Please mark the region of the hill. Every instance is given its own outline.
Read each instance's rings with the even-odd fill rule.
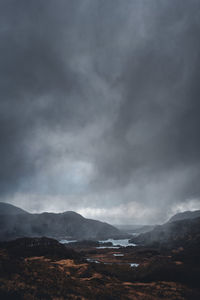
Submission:
[[[62,213],[47,213],[47,212],[39,214],[23,213],[14,213],[14,209],[9,208],[7,210],[8,204],[1,204],[2,209],[0,213],[0,240],[8,240],[20,237],[41,237],[43,236],[56,238],[75,239],[81,240],[84,239],[105,239],[119,235],[120,231],[116,228],[106,223],[101,222],[96,220],[87,219],[80,215],[74,212],[70,211]],[[16,212],[20,212],[22,210],[20,208],[14,207]]]
[[[61,244],[56,240],[49,238],[43,237],[41,238],[20,238],[15,240],[3,242],[0,242],[0,249],[6,249],[6,252],[13,258],[18,258],[36,256],[44,256],[50,258],[55,259],[58,257],[61,259],[79,259],[80,255],[72,249],[68,248]]]
[[[180,220],[191,219],[195,218],[200,217],[200,210],[195,210],[197,211],[187,211],[180,213],[175,214],[175,215],[170,218],[169,222],[179,221]]]
[[[133,234],[134,233],[138,233],[136,234],[143,233],[147,232],[151,230],[156,226],[152,225],[114,225],[115,227],[124,232]]]
[[[141,234],[138,236],[131,239],[131,242],[138,244],[147,245],[154,245],[168,248],[177,247],[193,247],[200,246],[200,217],[196,218],[186,219],[175,221],[171,221],[166,223],[162,225],[156,226],[152,231],[145,233]]]
[[[7,214],[11,215],[22,214],[27,214],[29,213],[24,210],[20,208],[15,206],[8,203],[6,203],[0,202],[0,214]]]

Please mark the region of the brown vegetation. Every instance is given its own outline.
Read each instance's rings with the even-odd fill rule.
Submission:
[[[73,259],[74,250],[65,248],[66,252],[62,252],[60,258],[53,252],[53,256],[44,246],[47,241],[46,240],[38,244],[39,250],[35,248],[36,255],[26,256],[20,240],[23,255],[18,254],[14,256],[13,252],[9,250],[8,243],[0,252],[0,298],[4,300],[32,300],[43,299],[64,300],[62,299],[121,300],[131,299],[140,300],[144,300],[171,299],[169,300],[199,299],[200,295],[197,284],[185,277],[184,281],[180,274],[190,271],[194,272],[194,266],[189,271],[187,263],[182,259],[172,255],[165,255],[151,249],[137,248],[121,248],[118,252],[111,249],[94,251],[93,256],[90,249],[84,252],[80,249],[80,253],[77,253]],[[100,260],[103,263],[90,263],[85,260],[90,257]],[[129,264],[131,262],[141,263],[138,268],[131,268]],[[112,255],[116,253],[124,253],[124,256],[116,257]],[[53,242],[55,252],[57,245],[60,250],[60,246]],[[37,255],[38,252],[43,252],[41,256]],[[194,275],[190,274],[191,278],[194,279]],[[197,278],[200,273],[196,273]],[[16,241],[15,246],[19,245]]]

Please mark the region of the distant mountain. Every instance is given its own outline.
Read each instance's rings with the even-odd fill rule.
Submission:
[[[143,233],[147,232],[151,230],[156,226],[154,225],[113,225],[121,231],[129,233]]]
[[[26,214],[29,213],[24,210],[8,203],[6,203],[0,202],[0,214],[7,214],[11,215],[22,214]]]
[[[175,214],[175,215],[170,218],[169,222],[179,221],[180,220],[191,219],[195,218],[200,217],[200,210],[195,210],[197,211],[187,211],[180,213]]]
[[[120,235],[120,231],[116,228],[106,223],[101,222],[96,220],[87,219],[77,213],[70,211],[62,213],[49,213],[33,214],[27,213],[19,208],[10,206],[8,210],[8,204],[1,203],[0,222],[0,240],[9,240],[20,237],[41,237],[43,236],[55,238],[74,239],[82,240],[85,239],[105,239],[119,235]],[[14,213],[14,208],[16,212],[20,213]]]
[[[152,231],[145,233],[141,234],[138,236],[131,239],[131,242],[138,244],[147,245],[152,245],[163,246],[168,248],[185,246],[197,244],[200,245],[200,217],[195,218],[190,218],[174,221],[170,221],[162,225],[156,226]]]

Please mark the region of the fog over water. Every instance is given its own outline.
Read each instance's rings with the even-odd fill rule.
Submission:
[[[0,201],[11,203],[31,212],[53,211],[58,212],[73,210],[87,217],[109,222],[113,224],[151,224],[164,222],[177,211],[200,209],[200,100],[200,68],[200,1],[194,0],[156,1],[142,0],[75,0],[45,1],[1,0],[0,5],[0,145]]]

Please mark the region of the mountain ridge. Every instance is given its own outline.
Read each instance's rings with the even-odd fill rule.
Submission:
[[[200,210],[197,210],[193,211],[186,211],[178,213],[174,215],[170,218],[168,222],[172,222],[182,220],[191,219],[195,218],[200,217]]]
[[[135,243],[141,245],[155,245],[169,248],[174,247],[181,247],[187,245],[193,245],[200,244],[200,217],[192,218],[194,217],[190,218],[182,219],[171,221],[172,217],[169,221],[162,225],[158,225],[152,230],[148,232],[140,234],[140,235],[130,240],[130,242]]]
[[[1,217],[0,220],[0,240],[7,240],[14,239],[20,237],[37,237],[46,236],[52,238],[61,238],[78,239],[76,240],[85,239],[105,239],[119,235],[121,233],[118,229],[111,225],[107,223],[96,220],[84,218],[83,216],[77,213],[72,211],[68,211],[61,213],[53,213],[45,212],[36,214],[26,213],[18,213],[22,210],[20,208],[10,205],[11,209],[2,209],[0,212]],[[8,203],[4,206],[8,207]],[[12,210],[15,209],[16,213]],[[3,205],[0,206],[3,208]]]
[[[0,214],[9,214],[11,215],[20,214],[24,213],[22,214],[26,214],[30,213],[12,204],[8,203],[0,202]]]

